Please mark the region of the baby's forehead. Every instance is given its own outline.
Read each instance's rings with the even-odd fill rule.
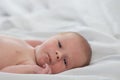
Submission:
[[[65,34],[61,34],[55,35],[62,38],[66,38],[65,37],[69,39],[70,38],[77,39],[81,39],[83,38],[79,35],[71,33],[67,33]]]

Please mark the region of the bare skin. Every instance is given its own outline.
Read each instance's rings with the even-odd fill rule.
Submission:
[[[12,37],[4,36],[0,36],[0,71],[5,72],[16,73],[33,74],[49,74],[53,73],[53,74],[65,71],[73,68],[80,67],[86,64],[88,60],[88,58],[90,58],[91,57],[87,55],[90,53],[90,49],[88,46],[88,45],[82,38],[72,34],[68,34],[64,35],[56,35],[43,42],[42,41],[34,40],[25,40],[27,41],[22,40]]]
[[[42,73],[44,74],[51,73],[51,71],[48,65],[46,64],[45,63],[44,67],[41,67],[36,64],[34,52],[34,46],[43,43],[40,41],[29,41],[31,40],[26,41],[20,40],[12,37],[4,36],[0,36],[0,60],[1,58],[0,63],[0,71],[6,72],[17,73],[29,73],[33,74],[38,73]]]

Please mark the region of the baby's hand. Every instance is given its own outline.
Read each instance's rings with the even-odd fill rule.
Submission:
[[[51,70],[50,66],[47,64],[46,64],[42,66],[44,67],[37,72],[39,74],[51,74],[52,73]]]

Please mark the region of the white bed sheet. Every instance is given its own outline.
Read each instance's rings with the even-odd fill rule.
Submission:
[[[48,80],[52,79],[51,80],[55,79],[60,80],[67,80],[65,79],[74,80],[72,79],[77,80],[79,79],[84,80],[120,80],[120,69],[119,71],[120,65],[120,14],[120,9],[119,11],[120,5],[119,6],[120,2],[119,0],[28,0],[0,0],[0,34],[12,35],[13,36],[23,39],[46,39],[51,36],[59,32],[69,31],[73,31],[78,32],[84,36],[89,42],[91,46],[93,52],[92,56],[92,60],[90,65],[82,68],[78,68],[63,72],[56,75],[47,75],[45,74],[41,75],[31,74],[33,75],[21,74],[12,74],[0,73],[0,80],[28,80],[41,79]]]

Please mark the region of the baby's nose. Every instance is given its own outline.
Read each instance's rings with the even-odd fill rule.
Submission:
[[[56,57],[57,61],[61,60],[63,57],[63,53],[59,51],[56,51]]]

